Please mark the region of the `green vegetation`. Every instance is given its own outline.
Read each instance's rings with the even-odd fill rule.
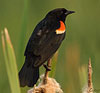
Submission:
[[[56,67],[54,63],[53,64],[56,68],[56,72],[51,72],[54,73],[50,76],[55,76],[56,79],[60,84],[65,93],[79,93],[81,92],[81,88],[84,86],[87,79],[86,75],[87,71],[86,66],[87,66],[89,57],[93,58],[92,59],[93,75],[93,79],[94,89],[100,89],[100,73],[99,75],[100,69],[100,30],[100,11],[99,13],[100,5],[100,1],[98,0],[60,0],[62,1],[54,0],[41,0],[43,1],[37,0],[7,0],[3,0],[1,1],[0,2],[0,31],[1,31],[6,27],[8,28],[9,34],[12,42],[14,50],[11,47],[7,42],[5,34],[4,33],[5,38],[4,38],[6,46],[5,48],[3,47],[2,49],[2,41],[0,38],[0,92],[5,93],[16,93],[14,92],[19,93],[20,91],[18,86],[18,82],[16,66],[15,64],[17,63],[18,71],[19,71],[21,67],[24,62],[24,51],[29,38],[34,28],[39,21],[44,17],[47,12],[55,8],[60,7],[64,7],[67,9],[76,11],[76,13],[72,15],[69,15],[66,21],[66,27],[67,31],[66,38],[60,48],[58,53],[58,57]],[[21,88],[21,93],[26,93],[27,89],[30,89],[26,87],[25,88]],[[42,66],[41,69],[41,74],[44,72],[44,68]],[[5,49],[5,53],[3,56],[3,49]],[[54,57],[53,62],[57,61]],[[15,49],[15,57],[14,55],[14,51]],[[14,88],[11,87],[13,86]]]
[[[9,35],[7,30],[5,27],[4,33],[4,35],[2,31],[2,42],[3,50],[5,61],[5,63],[6,67],[9,80],[10,87],[11,91],[11,93],[21,93],[20,90],[18,78],[18,73],[17,69],[16,60],[14,52],[13,47],[11,43]]]

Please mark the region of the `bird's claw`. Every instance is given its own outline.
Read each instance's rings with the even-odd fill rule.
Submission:
[[[43,64],[44,68],[48,71],[51,71],[51,66],[47,66],[46,64]]]

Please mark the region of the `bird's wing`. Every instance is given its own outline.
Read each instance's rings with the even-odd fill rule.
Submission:
[[[30,38],[25,51],[25,56],[30,55],[34,57],[34,56],[38,57],[36,58],[40,60],[34,62],[33,64],[36,66],[40,66],[42,64],[47,60],[49,59],[47,58],[50,58],[56,51],[59,47],[61,43],[62,39],[63,41],[64,35],[56,35],[56,32],[51,30],[50,31],[48,27],[47,29],[47,23],[45,27],[42,22],[42,27],[41,24],[38,25],[32,34],[32,36]]]
[[[26,47],[25,53],[24,54],[25,56],[30,55],[38,55],[36,56],[40,55],[40,52],[42,52],[38,50],[42,50],[41,49],[45,44],[45,43],[48,39],[47,34],[52,32],[49,32],[47,28],[46,23],[43,19],[36,27],[33,32],[30,38]]]

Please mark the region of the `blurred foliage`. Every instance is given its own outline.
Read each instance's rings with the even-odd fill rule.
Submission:
[[[11,89],[11,93],[21,93],[18,79],[18,73],[17,68],[15,55],[11,41],[8,33],[8,31],[5,27],[4,33],[4,35],[2,31],[2,41],[3,51],[5,62],[6,67],[9,81],[10,89]]]
[[[59,50],[57,62],[55,77],[58,82],[59,82],[65,93],[80,93],[81,89],[80,77],[79,73],[80,67],[83,67],[83,65],[87,65],[89,57],[93,58],[92,59],[93,72],[93,80],[94,88],[96,89],[100,89],[100,73],[99,75],[100,69],[100,58],[100,30],[100,11],[99,13],[100,5],[100,0],[49,0],[41,0],[43,1],[37,0],[1,0],[0,3],[0,31],[5,27],[9,28],[9,32],[12,42],[15,52],[17,63],[18,69],[19,71],[21,67],[24,62],[24,51],[29,38],[34,28],[39,21],[45,16],[47,12],[55,8],[61,7],[65,7],[67,9],[71,10],[75,10],[76,12],[75,14],[68,16],[67,20],[66,21],[66,30],[67,28],[66,38],[62,44]],[[0,92],[5,93],[11,93],[11,91],[9,85],[8,79],[5,66],[3,53],[1,43],[1,38],[0,40],[0,88]],[[23,93],[29,89],[26,87],[21,89]],[[41,67],[41,69],[43,69],[44,70],[45,69]],[[43,72],[42,70],[41,73]]]
[[[58,55],[58,50],[53,57],[51,61],[52,61],[51,66],[51,71],[49,72],[49,76],[53,78],[54,78],[56,73],[55,74],[56,70],[56,67]]]

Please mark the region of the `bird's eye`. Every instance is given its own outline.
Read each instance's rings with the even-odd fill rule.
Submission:
[[[63,10],[64,15],[66,12],[66,10]]]

